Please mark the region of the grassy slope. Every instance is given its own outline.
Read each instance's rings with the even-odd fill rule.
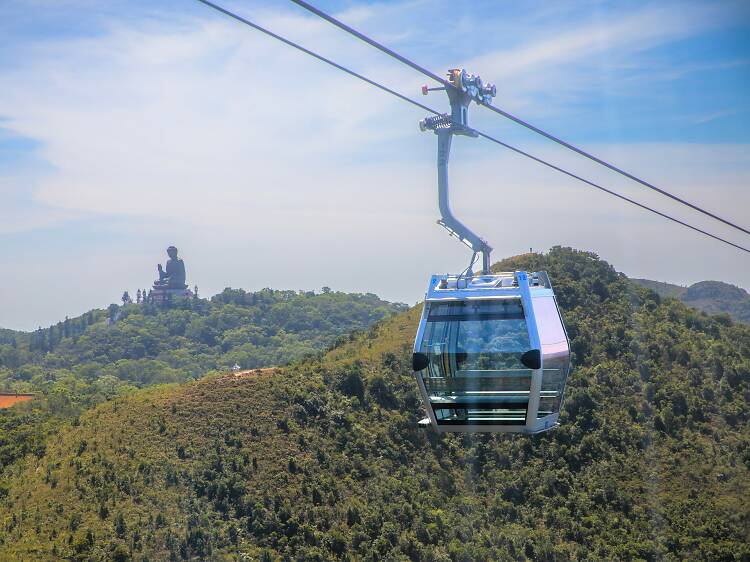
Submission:
[[[8,478],[0,520],[0,559],[40,560],[64,556],[79,560],[258,559],[322,560],[342,558],[375,560],[650,559],[748,559],[750,518],[750,438],[747,426],[750,394],[750,328],[712,319],[634,287],[592,256],[554,249],[549,256],[525,256],[499,265],[504,269],[547,267],[553,277],[573,342],[577,367],[569,386],[561,428],[542,437],[438,436],[414,426],[421,413],[407,362],[419,311],[415,309],[387,321],[320,358],[252,378],[217,375],[191,384],[156,388],[111,401],[84,415],[77,426],[64,430],[39,460],[32,456]]]

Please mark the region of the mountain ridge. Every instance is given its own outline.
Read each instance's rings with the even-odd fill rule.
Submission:
[[[732,284],[720,281],[701,281],[688,286],[683,286],[662,282],[635,278],[631,281],[654,291],[663,297],[678,299],[686,305],[711,315],[722,314],[727,314],[737,321],[750,323],[750,294],[744,289]]]
[[[498,269],[549,270],[570,334],[576,364],[566,394],[560,428],[541,436],[438,435],[415,426],[422,413],[408,363],[420,307],[382,321],[366,333],[342,338],[332,350],[254,378],[218,373],[196,382],[148,389],[112,400],[83,415],[39,456],[31,456],[11,468],[2,493],[0,557],[88,560],[422,560],[426,561],[603,559],[742,559],[749,556],[750,437],[747,427],[750,390],[750,328],[721,317],[711,318],[635,285],[593,254],[554,247],[548,254],[517,257],[496,265]]]

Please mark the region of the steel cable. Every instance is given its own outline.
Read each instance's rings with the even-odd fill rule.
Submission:
[[[435,115],[443,115],[440,112],[369,78],[306,48],[267,29],[208,0],[196,0],[207,6],[224,14],[316,59],[344,72],[417,107]],[[516,153],[597,189],[641,208],[721,242],[727,244],[745,252],[750,253],[749,249],[703,230],[606,188],[522,150],[478,130],[474,130],[479,136],[506,148]]]
[[[750,230],[738,225],[652,184],[592,154],[569,143],[498,107],[477,101],[478,105],[485,107],[498,114],[560,145],[619,174],[690,208],[725,224],[746,234],[750,234]],[[367,36],[303,0],[291,0],[292,2],[386,54],[448,88],[455,88],[453,84],[431,71]]]

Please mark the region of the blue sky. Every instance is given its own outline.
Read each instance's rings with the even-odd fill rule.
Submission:
[[[416,130],[421,113],[191,1],[9,0],[0,5],[0,204],[0,326],[28,329],[116,301],[122,292],[150,285],[166,246],[176,244],[187,261],[188,276],[206,296],[227,286],[309,289],[327,285],[343,290],[368,291],[412,303],[420,298],[429,273],[465,268],[467,253],[436,226],[434,138]],[[746,2],[462,2],[409,0],[398,2],[322,2],[318,5],[437,72],[459,65],[498,85],[496,104],[740,224],[750,225],[750,8]],[[745,255],[602,196],[477,139],[455,143],[451,170],[455,211],[494,245],[496,258],[561,243],[596,252],[627,274],[685,284],[712,277],[749,287],[750,262]],[[407,94],[417,96],[424,78],[287,3],[249,0],[222,4]],[[742,244],[750,241],[576,157],[483,110],[472,109],[473,124],[613,188]],[[431,106],[448,105],[439,92],[426,99]]]

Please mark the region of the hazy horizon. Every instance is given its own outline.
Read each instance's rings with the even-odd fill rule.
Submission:
[[[441,271],[435,271],[425,276],[424,282],[425,286],[420,294],[413,298],[407,298],[391,297],[366,288],[355,288],[344,289],[328,284],[324,284],[318,287],[257,287],[249,288],[235,285],[230,283],[220,288],[204,290],[198,283],[193,282],[188,273],[188,282],[191,289],[197,284],[200,298],[209,298],[220,293],[226,288],[241,289],[252,292],[267,288],[275,290],[312,291],[320,293],[323,287],[328,287],[333,291],[341,291],[349,293],[373,293],[390,302],[400,302],[411,306],[422,300],[424,291],[430,275]],[[93,309],[106,309],[111,303],[121,304],[121,298],[124,291],[127,291],[135,303],[137,290],[142,289],[151,290],[153,279],[149,283],[133,288],[124,287],[114,291],[115,296],[110,302],[99,304],[93,304],[87,308],[76,311],[65,313],[62,317],[45,322],[32,322],[28,325],[15,327],[14,326],[0,325],[0,329],[9,329],[19,331],[31,332],[40,327],[44,328],[63,320],[67,317],[73,318],[81,315]],[[730,282],[717,279],[706,279],[695,281],[691,283],[683,283],[659,279],[647,279],[657,282],[683,286],[688,286],[701,281],[713,281]],[[494,262],[511,256],[495,256]],[[729,283],[743,289],[747,291],[747,288],[735,283]],[[608,261],[605,256],[600,256],[603,260]],[[633,276],[628,275],[629,278],[638,278]],[[617,271],[616,264],[612,264]],[[533,252],[539,252],[535,248]]]

